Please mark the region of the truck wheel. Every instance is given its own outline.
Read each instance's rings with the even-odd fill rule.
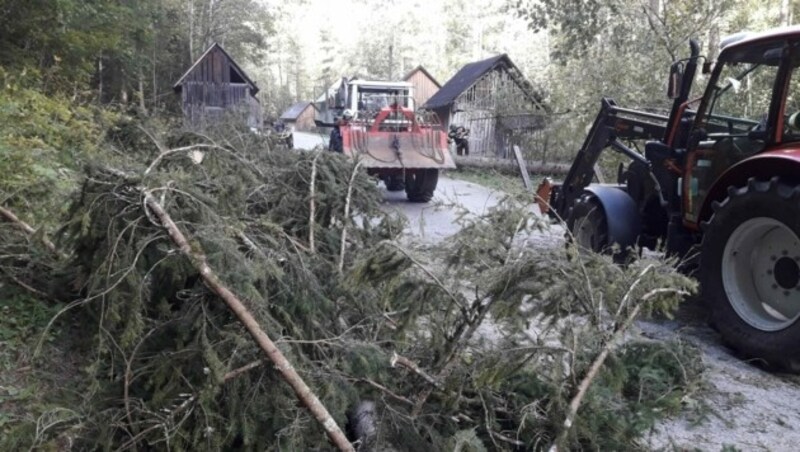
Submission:
[[[746,187],[728,187],[728,198],[714,206],[714,212],[705,229],[701,247],[699,276],[704,300],[709,306],[711,323],[719,332],[725,342],[747,358],[760,360],[771,366],[795,372],[800,371],[800,276],[800,190],[776,177],[767,182],[750,179]]]
[[[408,200],[412,202],[418,202],[420,203],[429,202],[432,198],[438,182],[439,170],[434,168],[421,169],[406,171],[405,184],[405,188]]]
[[[383,178],[383,181],[385,185],[387,190],[391,192],[401,191],[405,189],[405,182],[403,176],[400,174],[391,174],[393,175],[388,175]]]

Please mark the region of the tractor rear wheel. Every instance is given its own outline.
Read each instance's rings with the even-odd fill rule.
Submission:
[[[409,201],[422,203],[429,202],[432,198],[438,182],[439,170],[434,168],[407,170],[405,180],[405,190]]]
[[[727,199],[714,205],[714,212],[706,227],[701,247],[699,276],[704,300],[709,306],[711,323],[720,333],[724,341],[747,358],[759,360],[771,366],[796,372],[800,370],[800,271],[800,189],[776,177],[768,181],[749,180],[746,187],[729,187]]]

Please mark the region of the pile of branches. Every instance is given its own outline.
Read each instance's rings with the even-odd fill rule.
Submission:
[[[526,207],[509,201],[481,216],[464,217],[462,232],[433,249],[415,248],[402,240],[403,221],[379,208],[382,195],[357,162],[333,153],[272,150],[260,137],[245,133],[226,138],[189,135],[163,139],[148,133],[148,142],[88,164],[63,226],[56,236],[60,267],[52,271],[60,293],[41,294],[72,300],[61,315],[77,317],[92,343],[83,353],[89,383],[78,420],[51,430],[37,442],[68,439],[80,449],[327,450],[330,443],[343,450],[448,450],[615,449],[635,447],[639,437],[664,412],[676,412],[685,394],[695,389],[701,369],[696,351],[684,344],[631,341],[624,336],[637,316],[671,312],[695,285],[665,262],[643,260],[623,268],[596,254],[531,247],[528,241],[543,225],[531,217]]]

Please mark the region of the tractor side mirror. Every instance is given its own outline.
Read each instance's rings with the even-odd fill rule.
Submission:
[[[671,65],[670,70],[668,85],[667,95],[669,99],[676,99],[680,96],[682,87],[683,75],[683,64],[679,62],[676,62]]]

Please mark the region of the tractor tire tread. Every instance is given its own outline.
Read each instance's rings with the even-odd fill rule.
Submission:
[[[744,358],[761,363],[771,368],[793,372],[800,372],[800,319],[782,330],[771,332],[759,330],[745,322],[731,306],[722,283],[722,260],[727,240],[739,224],[751,218],[770,215],[800,235],[800,218],[792,224],[782,221],[781,216],[788,214],[800,217],[797,213],[800,209],[800,186],[789,184],[774,176],[770,181],[759,181],[752,178],[742,187],[728,187],[728,196],[724,201],[714,204],[714,210],[708,221],[704,223],[704,232],[701,246],[699,272],[702,299],[709,309],[709,323],[721,336],[723,341]]]

